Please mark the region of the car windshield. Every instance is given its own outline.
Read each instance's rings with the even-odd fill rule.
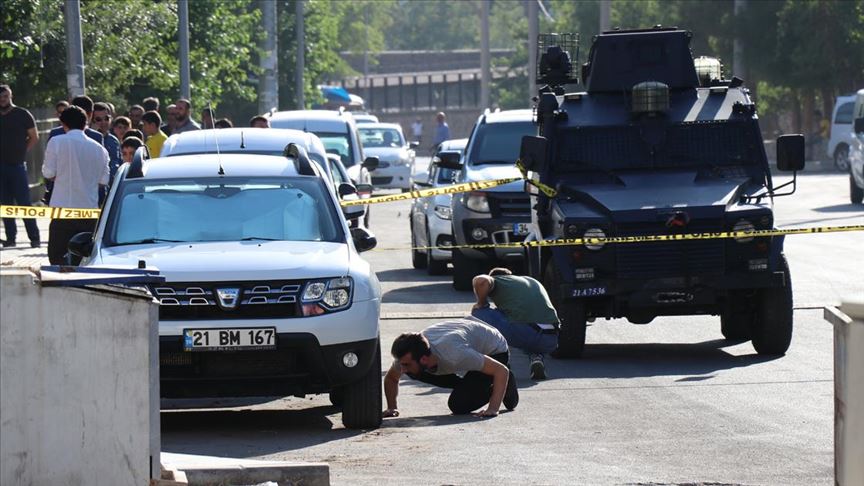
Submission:
[[[346,168],[352,166],[357,162],[354,158],[350,139],[347,133],[312,132],[321,139],[327,153],[338,155]]]
[[[319,179],[294,177],[270,178],[192,178],[164,180],[127,180],[120,189],[120,195],[111,209],[106,232],[106,246],[114,246],[165,241],[180,242],[240,241],[247,240],[312,241],[344,242],[344,236],[332,200],[323,182]]]
[[[371,148],[393,148],[402,147],[404,143],[402,135],[397,129],[391,128],[359,128],[359,133],[364,147]]]
[[[640,169],[739,166],[756,164],[760,159],[762,148],[758,131],[752,130],[745,123],[726,122],[722,123],[701,123],[669,124],[653,144],[648,141],[639,125],[565,128],[558,132],[555,154],[551,158],[557,172],[610,171],[625,169]]]
[[[517,122],[488,123],[479,126],[472,142],[470,155],[468,159],[471,165],[496,164],[514,164],[519,155],[522,137],[528,135],[536,135],[536,126],[530,121]]]

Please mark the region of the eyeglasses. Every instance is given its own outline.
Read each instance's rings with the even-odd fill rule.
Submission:
[[[96,122],[99,122],[110,121],[110,117],[95,117],[92,119]]]

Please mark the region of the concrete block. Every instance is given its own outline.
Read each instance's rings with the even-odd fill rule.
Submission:
[[[274,482],[281,486],[329,486],[329,466],[325,463],[293,463],[278,461],[264,461],[179,454],[163,452],[161,456],[164,464],[185,474],[190,486],[249,485]]]

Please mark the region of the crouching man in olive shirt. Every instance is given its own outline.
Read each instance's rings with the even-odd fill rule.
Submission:
[[[519,399],[515,378],[508,368],[509,352],[507,341],[496,329],[476,319],[467,318],[447,321],[430,326],[418,333],[405,333],[396,338],[390,351],[395,360],[383,379],[387,407],[382,416],[389,417],[398,416],[397,398],[400,377],[405,374],[412,378],[435,386],[453,389],[447,403],[453,414],[468,414],[486,405],[477,415],[483,417],[496,417],[502,403],[509,410],[514,410]]]

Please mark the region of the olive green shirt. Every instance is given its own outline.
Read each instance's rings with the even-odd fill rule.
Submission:
[[[541,283],[531,277],[512,275],[497,275],[493,277],[494,284],[489,295],[498,310],[502,311],[511,322],[523,323],[558,324],[558,317],[545,289]]]

